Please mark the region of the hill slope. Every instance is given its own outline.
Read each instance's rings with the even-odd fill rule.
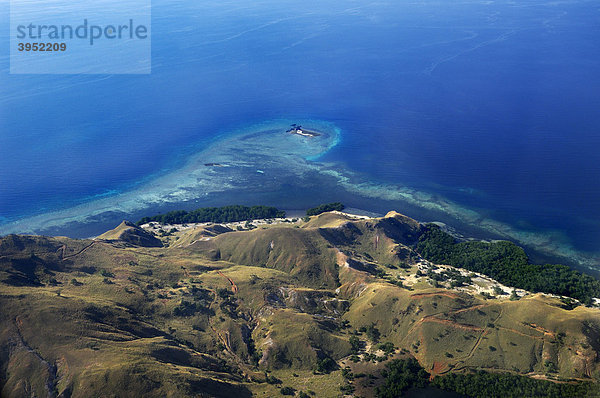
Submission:
[[[236,226],[200,225],[178,229],[159,239],[149,231],[125,223],[94,240],[12,235],[0,238],[0,396],[94,396],[115,394],[119,396],[274,396],[284,386],[322,397],[339,396],[354,390],[361,396],[373,396],[387,362],[394,358],[414,357],[433,377],[482,370],[566,382],[594,382],[600,378],[600,311],[554,296],[506,287],[483,275],[425,261],[416,248],[427,228],[407,217],[393,212],[382,218],[361,218],[331,211],[304,221],[261,223],[253,230],[234,231]]]

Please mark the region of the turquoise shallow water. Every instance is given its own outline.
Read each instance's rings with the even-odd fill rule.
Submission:
[[[267,202],[288,208],[303,208],[327,199],[342,199],[350,206],[380,212],[393,208],[424,220],[439,219],[470,231],[514,239],[553,255],[562,255],[595,266],[600,239],[600,116],[596,111],[600,102],[598,7],[591,1],[460,2],[456,3],[254,1],[168,3],[155,0],[152,9],[152,74],[147,76],[107,75],[8,75],[9,58],[0,56],[0,225],[0,231],[41,231],[87,237],[124,217],[171,206]],[[211,183],[228,189],[163,192],[162,197],[133,199],[131,192],[147,194],[165,174],[187,180],[181,171],[194,156],[259,123],[275,120],[287,123],[303,120],[324,121],[339,131],[337,144],[318,158],[294,164],[300,175],[292,174],[285,148],[277,148],[278,165],[272,169],[272,180],[248,172]],[[1,23],[8,27],[8,4],[0,2]],[[0,54],[8,54],[7,41],[0,39]]]

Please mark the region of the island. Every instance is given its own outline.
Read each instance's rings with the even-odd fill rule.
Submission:
[[[38,396],[251,397],[331,397],[352,396],[385,398],[401,396],[408,388],[440,389],[470,397],[591,397],[600,395],[600,281],[564,266],[532,264],[523,250],[512,242],[467,240],[451,234],[436,224],[422,223],[393,211],[382,217],[354,216],[339,201],[308,208],[306,217],[290,217],[276,207],[235,205],[174,211],[143,218],[137,223],[124,221],[115,228],[91,239],[12,234],[0,238],[0,393],[4,397]]]
[[[296,134],[301,136],[310,137],[316,137],[321,135],[321,133],[311,130],[304,128],[300,125],[294,124],[292,124],[290,129],[285,132],[287,132],[292,134]]]

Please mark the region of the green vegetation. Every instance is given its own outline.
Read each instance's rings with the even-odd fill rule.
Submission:
[[[569,398],[598,396],[600,392],[598,385],[593,383],[558,383],[521,376],[509,374],[490,373],[482,371],[471,374],[451,374],[434,378],[430,383],[427,378],[428,374],[414,358],[394,360],[387,364],[387,370],[382,373],[385,378],[385,384],[376,390],[378,398],[389,398],[402,396],[402,393],[411,388],[417,387],[422,388],[430,385],[444,390],[451,391],[473,398],[506,398],[537,397],[569,397]]]
[[[520,298],[515,289],[511,292],[510,299],[511,300],[516,301],[514,300],[519,300]]]
[[[371,325],[361,327],[358,332],[365,333],[366,333],[367,337],[374,343],[376,343],[379,341],[380,333],[379,329],[373,324],[369,324]]]
[[[463,276],[460,271],[452,269],[443,271],[439,273],[434,272],[432,269],[429,269],[426,275],[431,279],[437,282],[445,281],[449,281],[452,288],[464,286],[472,282],[471,277],[467,276]]]
[[[349,367],[346,367],[342,369],[342,376],[347,380],[352,380],[354,379],[354,375]]]
[[[429,224],[419,240],[417,250],[423,257],[432,262],[447,264],[481,273],[491,277],[503,284],[535,292],[551,293],[575,298],[587,305],[592,304],[592,298],[600,296],[600,281],[590,276],[571,269],[564,265],[555,265],[549,264],[541,265],[531,264],[523,249],[510,242],[504,241],[492,243],[473,241],[457,243],[452,236],[444,232],[436,224]]]
[[[391,342],[387,342],[385,343],[381,343],[376,347],[379,349],[383,351],[386,355],[390,355],[391,354],[395,351],[395,347],[393,343]]]
[[[318,215],[322,213],[336,210],[337,211],[342,211],[345,207],[342,203],[338,202],[332,202],[334,203],[322,204],[316,207],[308,209],[306,212],[307,216],[313,216]]]
[[[328,357],[326,357],[322,359],[317,361],[316,370],[317,372],[322,373],[329,373],[334,370],[338,367],[335,361]]]
[[[441,377],[436,377],[431,384],[442,389],[459,393],[472,398],[490,398],[553,397],[569,397],[569,398],[598,396],[599,391],[596,384],[588,383],[579,383],[575,384],[565,383],[556,383],[549,381],[534,379],[522,376],[503,374],[488,373],[481,371],[473,374],[452,374]]]
[[[377,398],[394,398],[402,396],[404,392],[413,387],[425,387],[427,384],[427,373],[413,357],[405,360],[394,360],[387,364],[386,369],[382,374],[385,379],[385,384],[376,389]]]
[[[194,301],[189,301],[182,299],[179,305],[173,309],[173,315],[178,316],[184,317],[188,317],[192,316],[197,313],[200,313],[210,315],[214,315],[214,311],[210,308],[210,304],[212,301],[211,293],[204,289],[195,289],[194,296]]]
[[[177,210],[149,217],[144,217],[136,223],[140,225],[151,222],[159,222],[165,224],[174,224],[197,223],[209,222],[218,223],[245,221],[256,219],[281,218],[285,216],[285,212],[274,207],[260,206],[254,206],[250,207],[237,205],[230,205],[232,206],[200,208],[189,212],[182,210]]]
[[[345,395],[351,395],[355,390],[355,389],[352,385],[348,384],[347,384],[339,387],[340,391]]]
[[[295,395],[295,389],[291,387],[287,386],[285,386],[281,388],[280,391],[282,395],[288,395],[292,396]]]
[[[115,274],[111,272],[104,269],[101,271],[101,275],[106,277],[109,278],[114,278]]]
[[[358,337],[353,335],[349,338],[349,342],[351,346],[351,350],[352,354],[356,354],[363,348],[363,344]]]
[[[276,377],[268,374],[269,373],[265,372],[265,380],[268,384],[272,384],[277,385],[282,383],[282,381]]]
[[[577,307],[578,305],[578,303],[574,300],[570,298],[566,297],[562,297],[561,300],[564,309],[571,310]]]
[[[446,286],[442,289],[432,288],[429,281],[415,282],[419,255],[412,249],[425,229],[415,221],[394,213],[384,218],[358,219],[341,214],[328,213],[312,218],[308,224],[275,223],[240,233],[217,225],[186,228],[177,232],[178,240],[166,238],[156,245],[123,244],[123,231],[133,229],[140,237],[144,230],[125,223],[101,240],[15,235],[0,238],[0,364],[0,395],[5,396],[129,396],[160,397],[164,396],[275,397],[294,390],[295,396],[339,397],[342,393],[371,398],[379,386],[381,396],[394,396],[407,387],[423,385],[427,376],[414,362],[436,375],[485,369],[498,374],[510,373],[574,384],[558,392],[575,395],[594,384],[574,386],[582,380],[597,382],[600,375],[599,351],[600,309],[577,307],[578,301],[530,294],[511,301],[506,289],[506,300],[484,300],[472,289],[452,289],[452,284],[469,283],[465,272],[431,266]],[[392,362],[397,356],[418,358],[406,364]],[[406,284],[406,289],[396,286],[397,279]]]

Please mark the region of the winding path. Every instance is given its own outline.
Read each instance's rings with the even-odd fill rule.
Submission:
[[[100,242],[94,241],[89,244],[79,251],[73,254],[65,256],[65,254],[67,247],[66,245],[62,245],[60,249],[58,250],[62,250],[61,259],[63,261],[70,258],[74,257],[82,253],[86,250],[93,246],[95,244]]]
[[[221,276],[228,280],[232,287],[231,289],[234,294],[235,294],[239,291],[238,290],[237,286],[232,279],[222,273],[221,271],[217,270],[217,273]]]

